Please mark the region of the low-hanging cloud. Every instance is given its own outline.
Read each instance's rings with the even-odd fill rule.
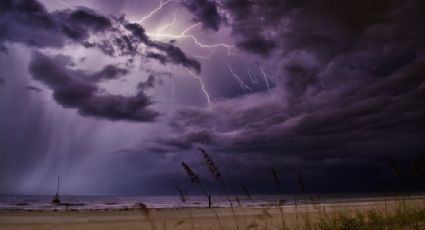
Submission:
[[[141,122],[154,121],[159,114],[148,107],[153,103],[147,95],[142,91],[138,91],[136,95],[130,96],[112,95],[101,91],[92,80],[99,76],[104,75],[105,69],[92,74],[88,74],[80,70],[74,70],[69,68],[69,63],[55,57],[50,57],[36,51],[31,54],[31,61],[29,65],[29,70],[33,78],[43,83],[53,90],[53,98],[61,105],[66,108],[76,108],[80,114],[84,116],[94,116],[111,120],[143,121]]]

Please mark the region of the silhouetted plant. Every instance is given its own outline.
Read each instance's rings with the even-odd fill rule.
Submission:
[[[186,163],[182,162],[181,163],[181,164],[184,169],[186,173],[190,178],[192,183],[200,184],[199,185],[204,195],[207,197],[208,201],[208,207],[211,208],[212,208],[211,201],[211,197],[207,192],[207,191],[199,178],[194,172]],[[220,228],[221,229],[223,230],[223,227],[220,219],[217,213],[213,208],[212,211],[214,214],[219,224]],[[192,223],[192,228],[193,226],[193,221]]]
[[[271,172],[273,176],[274,182],[276,186],[278,192],[279,198],[278,202],[275,204],[278,206],[281,217],[282,227],[282,229],[285,229],[286,224],[285,222],[283,210],[281,206],[283,203],[282,193],[281,190],[280,185],[280,181],[278,176],[276,172],[273,168],[270,168]]]
[[[243,185],[241,185],[242,190],[247,198],[250,200],[252,199],[252,197],[250,193],[247,188]]]
[[[185,192],[181,187],[177,186],[176,187],[176,188],[179,194],[179,196],[182,202],[184,203],[188,200],[186,198],[186,194]]]
[[[150,215],[151,214],[150,210],[146,204],[139,202],[141,203],[138,203],[139,208],[142,212],[142,213],[144,216],[149,222],[150,223],[153,230],[156,230],[156,226],[153,220]]]
[[[199,185],[203,193],[206,197],[207,198],[209,203],[209,207],[211,207],[210,199],[210,195],[207,192],[207,191],[202,183],[199,178],[187,164],[183,162],[181,162],[181,164],[184,169],[186,173],[189,177],[190,178],[192,183],[196,184],[200,184]]]
[[[238,225],[236,213],[233,207],[233,205],[229,195],[227,187],[221,174],[218,168],[213,161],[207,152],[203,149],[199,147],[198,149],[202,154],[205,162],[209,171],[216,181],[220,182],[222,185],[228,201],[230,205],[233,215],[235,223],[237,229],[239,229],[239,225]]]

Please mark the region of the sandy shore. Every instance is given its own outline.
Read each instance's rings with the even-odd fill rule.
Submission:
[[[279,229],[279,225],[282,221],[282,213],[287,226],[292,227],[297,226],[297,219],[301,219],[307,216],[314,222],[315,217],[324,212],[330,215],[339,211],[348,211],[353,212],[371,210],[369,209],[379,210],[390,209],[400,204],[400,201],[389,200],[385,202],[382,200],[362,201],[327,204],[303,205],[295,206],[271,207],[234,207],[235,217],[231,208],[216,208],[212,209],[202,208],[166,209],[149,210],[148,216],[140,210],[116,211],[100,211],[38,212],[0,212],[0,230],[18,229],[23,230],[35,229],[46,230],[75,230],[79,229],[84,230],[90,230],[149,229],[237,229],[236,225],[241,229]],[[424,203],[424,198],[405,201],[409,203]]]

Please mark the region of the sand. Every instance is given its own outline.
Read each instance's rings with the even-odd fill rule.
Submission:
[[[306,205],[290,206],[284,206],[280,209],[277,207],[235,207],[236,218],[235,219],[231,208],[216,208],[212,209],[202,208],[164,209],[150,210],[148,216],[140,210],[114,211],[70,211],[50,212],[43,211],[21,212],[0,212],[0,230],[29,230],[33,229],[46,230],[75,230],[79,229],[84,230],[117,230],[126,229],[130,230],[153,229],[170,229],[174,230],[185,229],[195,229],[199,230],[216,229],[237,229],[236,223],[240,229],[282,229],[278,227],[282,220],[282,213],[287,225],[293,228],[297,226],[297,215],[299,222],[302,222],[307,214],[310,220],[314,221],[315,217],[324,212],[330,215],[338,211],[350,211],[376,209],[383,210],[399,204],[400,201],[392,201],[372,200],[370,201],[362,201],[327,204]],[[406,202],[425,202],[422,198]]]

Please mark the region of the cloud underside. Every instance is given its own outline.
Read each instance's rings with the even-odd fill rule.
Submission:
[[[102,70],[91,75],[79,70],[73,70],[69,68],[70,63],[58,57],[49,57],[39,52],[33,52],[31,56],[31,61],[29,65],[29,70],[33,78],[43,83],[53,90],[53,97],[59,104],[66,108],[75,108],[82,116],[92,116],[114,120],[141,121],[154,121],[158,113],[147,107],[152,104],[149,97],[142,91],[138,91],[136,95],[130,96],[112,95],[104,92],[95,85],[94,81],[105,77],[110,78],[120,72],[115,67],[109,66]]]

